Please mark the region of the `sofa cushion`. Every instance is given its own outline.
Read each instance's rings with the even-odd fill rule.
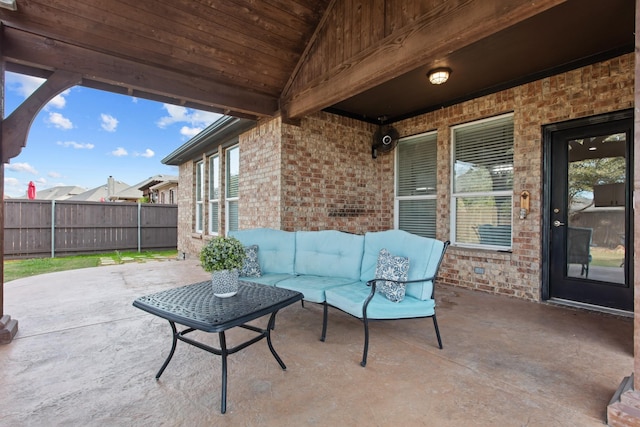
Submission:
[[[294,275],[295,245],[296,232],[290,232],[266,228],[257,228],[253,229],[232,231],[228,234],[237,238],[244,246],[253,245],[258,245],[259,249],[258,254],[258,259],[261,269],[262,274],[274,273]]]
[[[406,295],[404,299],[401,303],[393,303],[377,292],[370,302],[367,309],[367,317],[370,319],[391,319],[425,317],[432,316],[435,312],[435,301],[430,299],[428,300],[422,300]],[[363,318],[363,306],[366,299],[370,294],[371,288],[363,282],[358,282],[353,284],[327,289],[325,293],[327,303],[358,318]]]
[[[242,277],[261,277],[261,269],[258,260],[258,252],[259,248],[258,245],[251,245],[249,246],[245,246],[245,251],[246,257],[243,263],[243,265],[238,274]]]
[[[381,279],[387,279],[390,281],[378,281],[376,284],[376,290],[392,302],[399,302],[403,300],[405,296],[405,284],[394,281],[406,281],[409,268],[409,259],[406,257],[393,256],[388,250],[384,248],[380,250],[377,262],[375,277]]]
[[[363,251],[364,236],[346,233],[334,230],[325,230],[321,231],[296,231],[295,274],[347,278],[353,281],[359,281]]]
[[[336,277],[307,275],[302,275],[279,281],[276,285],[276,287],[289,289],[301,292],[304,296],[304,300],[315,303],[323,303],[325,300],[325,294],[326,290],[352,283],[354,283],[353,279]]]
[[[444,247],[444,243],[438,240],[419,236],[400,230],[388,230],[379,232],[367,232],[364,237],[364,252],[361,271],[360,280],[366,282],[374,278],[379,253],[381,249],[385,248],[395,256],[409,257],[410,263],[407,280],[415,280],[432,277],[436,272]],[[432,299],[433,281],[424,282],[407,284],[406,295],[423,300]]]
[[[240,280],[248,282],[256,283],[260,284],[273,286],[277,285],[281,281],[295,277],[294,275],[278,273],[264,273],[259,277],[241,277]]]

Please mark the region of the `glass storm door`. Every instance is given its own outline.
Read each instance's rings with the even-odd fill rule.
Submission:
[[[633,145],[633,119],[629,112],[621,112],[572,122],[568,124],[553,125],[545,128],[545,163],[550,173],[548,184],[548,211],[545,219],[548,274],[548,281],[543,287],[543,297],[566,300],[633,312],[633,289],[629,263],[632,258],[632,231],[629,205],[631,190],[631,167],[630,162]]]

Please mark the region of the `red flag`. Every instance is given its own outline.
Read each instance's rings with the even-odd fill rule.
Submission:
[[[28,185],[28,189],[27,193],[28,199],[30,199],[32,200],[36,198],[36,188],[34,183],[32,182],[34,181],[30,181]]]

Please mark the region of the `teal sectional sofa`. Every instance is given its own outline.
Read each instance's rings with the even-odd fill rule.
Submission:
[[[449,243],[434,239],[421,237],[401,230],[390,230],[356,235],[334,230],[293,232],[264,228],[229,232],[247,247],[257,251],[257,265],[245,271],[260,272],[242,280],[295,290],[303,293],[305,301],[322,304],[324,308],[321,341],[326,339],[329,307],[335,307],[363,321],[365,335],[362,366],[366,366],[369,340],[368,320],[384,320],[428,317],[432,318],[439,346],[442,350],[442,342],[437,324],[433,291],[437,273]]]

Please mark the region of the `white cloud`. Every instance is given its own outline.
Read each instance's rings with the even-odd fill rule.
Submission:
[[[45,80],[43,79],[31,76],[7,72],[5,76],[8,90],[14,91],[26,99],[28,97],[39,87],[40,87]],[[60,109],[65,107],[66,103],[65,97],[70,94],[70,89],[67,89],[52,99],[45,107],[46,110],[49,106]]]
[[[111,152],[112,155],[118,157],[127,156],[128,154],[127,150],[122,147],[118,147],[117,149]]]
[[[5,78],[6,76],[6,83],[8,88],[13,91],[26,98],[32,94],[45,80],[45,79],[35,77],[31,76],[7,72]]]
[[[17,178],[9,177],[5,177],[4,182],[4,192],[6,196],[13,197],[23,197],[26,193],[27,187],[20,182]]]
[[[70,120],[59,113],[50,113],[47,122],[60,129],[68,130],[73,128],[73,124]]]
[[[204,129],[200,127],[193,127],[183,126],[180,131],[180,134],[187,137],[191,138],[199,133]]]
[[[148,148],[142,153],[135,153],[135,156],[137,156],[149,158],[153,157],[155,154],[156,153],[152,150]]]
[[[47,182],[47,180],[43,177],[41,177],[37,179],[36,182],[40,184],[46,184]]]
[[[25,172],[30,173],[36,175],[38,174],[37,170],[34,167],[27,163],[10,163],[5,166],[5,169],[10,170],[16,172]]]
[[[76,149],[92,149],[95,147],[94,144],[88,143],[80,143],[73,141],[58,141],[57,144],[66,148],[70,147]]]
[[[65,96],[68,96],[70,93],[70,89],[67,89],[53,98],[49,102],[45,107],[45,109],[50,106],[60,109],[64,108],[66,105],[66,100]]]
[[[163,108],[167,111],[168,115],[160,118],[156,123],[159,128],[164,128],[172,124],[185,122],[189,124],[193,127],[199,127],[204,128],[221,117],[221,114],[214,113],[190,109],[183,107],[170,104],[163,104]]]
[[[170,116],[161,117],[157,123],[158,127],[163,128],[174,123],[185,121],[187,121],[187,108],[173,105],[169,104],[163,104],[163,108],[166,109]]]
[[[101,125],[102,129],[103,129],[109,132],[115,132],[116,129],[119,122],[116,118],[108,114],[101,114],[101,119],[102,123]]]
[[[57,178],[55,179],[62,177],[62,174],[59,173],[54,171],[49,171],[47,175],[48,176],[51,178]]]

